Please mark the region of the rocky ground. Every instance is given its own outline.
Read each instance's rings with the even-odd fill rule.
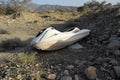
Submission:
[[[12,54],[14,60],[5,59],[1,59],[0,66],[0,76],[1,80],[119,80],[120,78],[120,7],[115,7],[117,8],[112,8],[94,13],[92,13],[85,15],[80,16],[80,18],[76,19],[73,21],[69,21],[63,24],[61,24],[51,25],[58,29],[63,30],[72,27],[78,27],[81,29],[86,28],[91,30],[91,34],[79,42],[84,47],[83,49],[75,50],[71,50],[67,48],[62,49],[60,50],[48,52],[44,51],[40,51],[35,49],[24,48],[27,56],[33,53],[35,54],[36,58],[35,62],[31,62],[29,59],[34,59],[29,57],[28,59],[23,62],[17,59],[14,59],[18,53],[13,51],[16,54]],[[23,60],[23,59],[24,58],[20,59]]]

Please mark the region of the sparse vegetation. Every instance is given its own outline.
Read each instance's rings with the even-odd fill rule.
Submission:
[[[91,9],[87,6],[80,6],[82,7],[78,7],[78,11],[82,13],[88,13],[90,10]]]
[[[8,14],[6,15],[10,14],[14,14],[12,13],[19,14],[20,14],[20,12],[25,10],[26,5],[30,3],[29,2],[32,0],[0,0],[0,14]]]
[[[28,63],[26,64],[35,63],[37,59],[36,54],[37,53],[32,53],[28,54],[24,53],[19,53],[17,56],[18,61],[22,63]]]
[[[35,63],[37,60],[36,53],[28,53],[30,54],[22,52],[21,53],[15,54],[6,54],[8,55],[4,54],[1,54],[0,56],[0,60],[5,61],[3,60],[7,61],[17,64],[17,63],[30,64],[35,64]]]
[[[40,13],[40,16],[43,18],[49,19],[50,22],[50,20],[57,21],[64,21],[62,22],[66,21],[77,18],[81,15],[77,13],[79,12],[75,11],[71,12],[73,11],[54,11],[50,12],[52,11],[48,12]],[[74,15],[73,16],[73,14],[74,14]]]
[[[105,80],[111,79],[113,78],[109,75],[111,74],[111,69],[115,66],[119,66],[120,64],[119,58],[120,56],[120,50],[119,46],[120,40],[120,8],[115,7],[108,9],[104,9],[105,7],[105,3],[98,3],[97,4],[95,0],[92,1],[95,3],[88,3],[83,6],[78,8],[79,12],[75,11],[56,11],[42,12],[36,13],[26,12],[22,12],[22,17],[19,13],[12,13],[12,15],[0,15],[0,80],[33,80],[45,80],[42,78],[44,78],[48,80],[56,80],[56,78],[60,80],[65,76],[69,74],[70,79],[71,78],[82,79],[87,80],[85,76],[86,74],[83,73],[86,67],[93,66],[98,70],[98,73],[96,74],[98,79]],[[67,49],[67,48],[55,51],[47,52],[34,49],[31,49],[31,47],[26,44],[30,44],[31,39],[42,29],[48,27],[48,26],[52,26],[61,30],[62,31],[66,30],[71,27],[77,27],[81,29],[89,29],[91,30],[91,34],[80,42],[78,42],[84,46],[84,48],[83,49],[75,50],[70,49],[72,50]],[[111,45],[117,48],[111,50],[106,47]],[[48,78],[52,76],[48,74],[52,74],[53,77],[56,77],[55,79],[48,79]],[[7,13],[11,14],[11,11]],[[30,51],[29,52],[29,47],[30,47]],[[19,16],[19,18],[15,17]],[[15,0],[18,1],[20,0]],[[114,44],[115,41],[115,46]]]
[[[7,55],[5,54],[0,54],[0,74],[0,79],[1,79],[1,75],[4,75],[2,74],[3,68],[2,69],[1,67],[4,67],[4,69],[8,69],[6,70],[8,71],[4,72],[8,74],[5,74],[10,76],[12,80],[17,80],[15,79],[19,80],[23,80],[29,78],[31,78],[33,80],[40,79],[40,74],[42,74],[42,70],[41,68],[37,69],[36,68],[40,67],[39,64],[38,65],[36,61],[37,61],[36,53],[33,53],[29,54],[21,52],[22,53],[12,54],[8,53]],[[6,79],[4,80],[10,80],[4,76],[2,76],[2,78]],[[33,66],[36,65],[38,66]],[[34,72],[36,73],[33,73]]]
[[[82,13],[92,13],[97,11],[101,11],[105,9],[105,4],[106,2],[105,1],[101,2],[101,3],[95,0],[90,1],[86,2],[83,6],[78,7],[77,10],[78,11]]]

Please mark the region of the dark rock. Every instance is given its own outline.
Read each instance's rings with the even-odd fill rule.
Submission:
[[[2,78],[6,78],[5,77],[7,74],[5,70],[1,70],[3,71],[0,71],[0,75]]]
[[[80,64],[80,60],[78,59],[77,58],[74,62],[74,64],[80,65],[78,64]]]
[[[118,65],[118,61],[114,59],[111,59],[109,63],[113,65],[114,66]]]
[[[30,76],[28,76],[23,79],[24,80],[32,80],[32,77]]]
[[[41,78],[45,78],[46,79],[47,78],[47,74],[41,74],[40,76]]]
[[[112,40],[107,46],[108,49],[116,49],[120,48],[120,41],[116,40]]]
[[[109,75],[108,77],[107,75],[106,80],[112,80],[112,79]]]
[[[117,37],[117,35],[113,35],[110,39],[110,41],[115,40],[120,40],[120,37]]]
[[[115,74],[113,73],[116,78],[116,79],[120,79],[120,66],[114,66],[114,68],[113,68],[115,72]]]
[[[103,72],[107,72],[107,71],[104,67],[100,67],[100,68]]]
[[[110,70],[110,74],[113,79],[114,77],[115,79],[116,75],[114,70]]]
[[[115,50],[114,53],[115,56],[120,56],[120,50]]]
[[[109,35],[104,35],[99,37],[99,41],[103,41],[109,38]]]
[[[89,56],[88,60],[93,61],[94,60],[94,56]]]
[[[100,65],[105,63],[107,60],[101,57],[100,57],[96,59],[95,63]]]

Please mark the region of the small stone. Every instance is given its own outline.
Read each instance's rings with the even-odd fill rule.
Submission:
[[[30,76],[28,76],[23,79],[24,80],[32,80],[32,77]]]
[[[17,79],[21,79],[20,80],[22,79],[22,75],[18,74],[20,75],[17,75]]]
[[[120,56],[120,50],[115,50],[114,55],[116,56]]]
[[[39,64],[35,64],[36,67],[39,67]]]
[[[110,41],[115,40],[120,40],[120,37],[117,37],[117,35],[112,35],[110,39]]]
[[[56,76],[56,74],[49,74],[47,77],[47,79],[51,80],[55,80]]]
[[[120,66],[115,66],[114,69],[116,77],[117,78],[119,78],[120,80]]]
[[[85,73],[88,79],[93,80],[97,78],[96,70],[97,70],[95,67],[92,66],[88,67],[86,70],[85,68]]]
[[[115,79],[116,75],[114,70],[110,70],[110,74],[113,79],[114,77]]]
[[[41,74],[40,77],[43,78],[47,78],[47,74]]]
[[[50,68],[53,69],[55,67],[51,65]]]
[[[108,77],[107,75],[106,80],[112,80],[112,79],[109,75]]]
[[[105,72],[107,72],[107,71],[104,67],[100,67],[101,70]]]
[[[20,68],[21,66],[17,64],[16,63],[17,68]]]
[[[5,70],[2,70],[0,73],[2,78],[5,78],[7,74]]]
[[[51,73],[51,69],[47,69],[47,72],[48,74]]]
[[[8,80],[13,80],[13,78],[12,77],[8,77]]]
[[[63,74],[65,75],[69,75],[69,71],[68,70],[64,70]]]
[[[109,63],[113,65],[114,66],[118,65],[118,61],[114,59],[111,59]]]
[[[77,58],[74,62],[74,64],[80,65],[78,64],[80,64],[80,60],[78,59]]]
[[[108,49],[113,49],[111,50],[116,49],[120,48],[120,41],[116,40],[112,40],[107,46]]]
[[[73,65],[69,65],[68,64],[67,69],[73,69],[75,67]]]
[[[8,66],[3,67],[6,69],[10,67]]]
[[[79,80],[79,79],[78,75],[75,75],[75,80]]]
[[[75,44],[68,47],[70,49],[77,50],[83,48],[83,46],[78,43]]]
[[[72,77],[70,76],[64,76],[59,80],[72,80]]]
[[[104,58],[100,57],[96,59],[95,63],[100,65],[106,62],[106,60]]]
[[[93,61],[94,60],[94,56],[89,56],[88,60]]]

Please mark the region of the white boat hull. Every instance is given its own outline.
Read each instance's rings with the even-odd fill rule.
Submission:
[[[77,28],[73,30],[68,32],[60,32],[54,29],[55,30],[48,29],[46,33],[44,35],[42,34],[37,37],[36,37],[32,40],[31,45],[40,50],[48,50],[46,51],[57,50],[73,44],[74,43],[85,37],[89,35],[90,30],[86,29],[82,30],[80,30]],[[56,35],[53,35],[54,34]]]

